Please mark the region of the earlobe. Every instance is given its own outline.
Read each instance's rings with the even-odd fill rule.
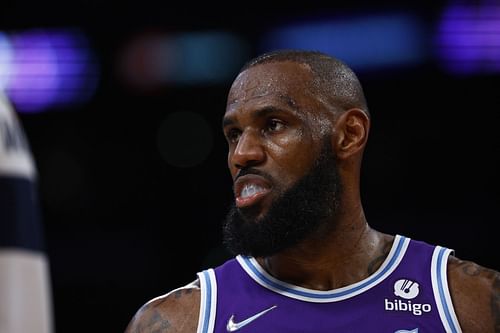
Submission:
[[[344,112],[338,119],[336,126],[336,130],[337,134],[336,139],[336,147],[337,157],[345,159],[362,151],[366,143],[368,136],[370,121],[368,115],[363,110],[355,108]]]

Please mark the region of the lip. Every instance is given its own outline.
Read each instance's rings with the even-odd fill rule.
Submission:
[[[235,197],[236,205],[239,208],[247,207],[255,204],[263,199],[271,190],[271,186],[269,182],[264,177],[257,175],[253,174],[249,174],[237,178],[234,184],[234,193]],[[264,190],[257,193],[249,197],[243,198],[240,196],[243,189],[247,184],[254,184],[264,189]]]

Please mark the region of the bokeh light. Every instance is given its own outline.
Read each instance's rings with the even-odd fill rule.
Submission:
[[[268,32],[261,40],[260,47],[263,52],[275,49],[309,49],[321,51],[334,56],[349,63],[355,70],[366,70],[418,64],[424,61],[427,56],[424,30],[422,24],[418,18],[412,15],[396,13],[386,13],[378,15],[353,15],[349,17],[334,17],[321,19],[299,20],[276,27]]]
[[[452,5],[444,9],[441,19],[438,25],[436,36],[436,43],[437,57],[440,64],[444,69],[452,73],[461,74],[496,73],[500,72],[500,4],[489,3],[483,4],[477,4],[472,5],[460,4]]]
[[[159,33],[153,34],[143,34],[131,41],[125,48],[121,57],[119,71],[124,79],[135,88],[148,89],[167,84],[183,85],[185,86],[201,84],[215,84],[223,82],[231,78],[248,57],[250,51],[247,41],[234,34],[221,31],[205,31],[201,32],[180,33],[168,35]]]
[[[46,30],[37,29],[11,33],[0,42],[0,82],[4,82],[4,88],[7,94],[19,112],[37,112],[77,105],[86,101],[94,94],[98,81],[98,65],[95,57],[84,34],[78,31],[70,29],[64,30]]]
[[[13,56],[13,52],[11,43],[8,37],[5,33],[0,32],[0,90],[4,91],[7,86],[9,78],[10,78],[11,66]]]

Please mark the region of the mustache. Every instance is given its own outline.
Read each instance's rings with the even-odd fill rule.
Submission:
[[[247,167],[249,168],[244,168],[240,169],[236,176],[234,180],[235,181],[239,178],[246,175],[257,175],[262,177],[270,182],[273,182],[273,177],[267,173],[258,169],[251,167]]]

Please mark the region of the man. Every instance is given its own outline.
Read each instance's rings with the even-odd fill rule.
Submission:
[[[235,204],[228,214],[224,227],[224,239],[227,246],[238,257],[217,268],[199,272],[197,281],[150,301],[139,310],[128,326],[127,332],[270,332],[274,333],[295,332],[500,332],[500,273],[453,257],[450,249],[376,231],[367,224],[360,197],[360,167],[370,127],[370,117],[361,86],[355,74],[342,62],[318,52],[282,51],[262,55],[246,64],[231,86],[222,128],[229,145],[228,164],[234,183]]]

